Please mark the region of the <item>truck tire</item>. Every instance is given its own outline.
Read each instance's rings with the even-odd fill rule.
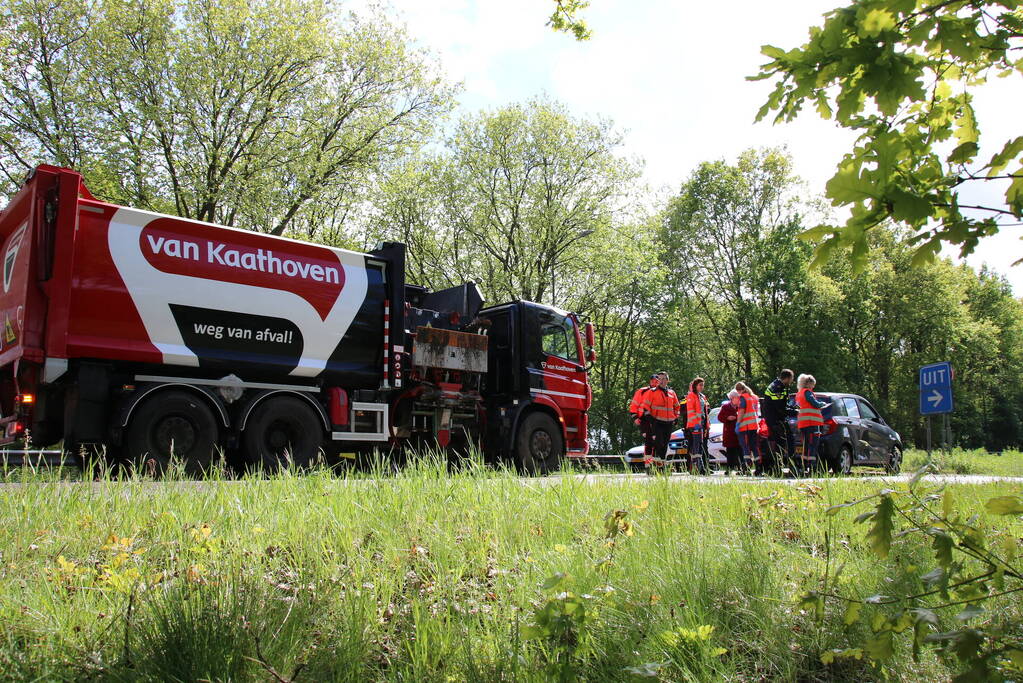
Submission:
[[[188,392],[173,390],[159,393],[146,399],[133,413],[125,435],[122,454],[123,460],[129,467],[154,476],[164,474],[173,459],[181,462],[189,475],[200,475],[212,469],[216,456],[215,447],[219,439],[219,431],[217,421],[210,407],[200,398]]]
[[[535,412],[525,417],[520,425],[516,439],[516,459],[519,469],[524,473],[531,475],[544,475],[559,469],[564,452],[564,445],[561,431],[554,419],[545,413]]]
[[[323,429],[320,419],[312,408],[301,399],[288,396],[280,396],[267,399],[259,404],[248,418],[242,437],[245,462],[253,467],[261,468],[266,472],[275,472],[291,463],[300,468],[308,468],[315,460],[323,443]]]

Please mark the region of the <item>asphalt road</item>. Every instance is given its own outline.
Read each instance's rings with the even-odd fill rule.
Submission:
[[[807,483],[820,484],[846,479],[893,484],[908,483],[913,473],[890,475],[883,473],[855,473],[846,477],[811,477],[799,478],[777,477],[731,476],[722,474],[696,475],[677,473],[668,476],[626,473],[602,473],[559,474],[543,477],[523,477],[519,480],[525,485],[553,486],[567,480],[572,480],[587,483],[636,483],[647,484],[666,482],[672,485],[689,485],[706,484],[726,486],[798,485]],[[1005,482],[1023,485],[1023,477],[1014,477],[979,475],[940,474],[923,477],[926,482],[972,485]],[[88,484],[98,487],[106,486],[108,482],[77,481],[65,480],[61,481],[19,482],[0,482],[0,489],[44,485],[77,486]],[[152,486],[171,485],[198,486],[208,483],[201,480],[175,480],[165,482],[157,481],[149,482]],[[378,480],[363,478],[353,478],[347,481],[354,484],[370,483]],[[219,480],[229,485],[240,485],[252,480],[227,480]],[[119,482],[115,480],[111,482],[116,486]]]
[[[753,484],[785,484],[796,485],[804,483],[817,483],[835,481],[837,477],[815,477],[793,478],[738,476],[730,476],[719,473],[707,475],[673,474],[668,477],[656,475],[619,473],[589,473],[570,475],[572,479],[600,481],[610,480],[655,482],[666,479],[672,484],[699,484],[706,483],[722,485]],[[978,475],[925,475],[924,481],[961,484],[981,484],[997,482],[1010,482],[1023,484],[1023,477],[1013,477]],[[880,473],[861,474],[855,473],[840,479],[846,479],[898,483],[906,483],[913,477],[912,472],[895,475]],[[565,476],[555,475],[544,479],[553,482],[560,481]]]
[[[585,482],[640,482],[647,483],[666,480],[672,484],[684,485],[706,483],[720,485],[739,485],[820,483],[834,481],[835,477],[785,478],[773,477],[729,476],[721,472],[707,475],[692,475],[685,473],[676,473],[666,476],[596,470],[577,474],[527,478],[523,476],[522,481],[550,485],[560,482],[567,478]],[[75,467],[72,460],[62,457],[60,451],[12,451],[3,453],[8,466],[22,465],[20,456],[28,456],[37,466],[54,467],[62,464],[66,467]],[[961,484],[983,484],[997,482],[1023,483],[1023,477],[1015,477],[980,475],[938,474],[925,477],[926,481]],[[843,478],[895,483],[904,483],[910,480],[914,473],[890,475],[879,469],[865,469]],[[590,465],[598,462],[603,468],[621,469],[621,456],[594,456],[583,461]],[[0,482],[0,486],[24,486],[36,483]],[[80,481],[63,481],[59,482],[38,482],[71,485],[85,483]],[[200,482],[179,481],[173,483],[193,484]],[[373,481],[368,479],[354,479],[351,481]]]

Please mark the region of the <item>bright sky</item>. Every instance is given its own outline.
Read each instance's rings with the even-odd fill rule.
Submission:
[[[543,93],[566,104],[575,114],[608,117],[627,134],[625,153],[645,160],[645,177],[651,188],[675,190],[700,161],[722,159],[732,160],[747,147],[787,145],[797,170],[812,193],[823,193],[824,184],[854,137],[810,112],[790,124],[752,123],[770,88],[767,83],[745,81],[765,59],[759,52],[762,43],[789,48],[805,43],[808,27],[819,24],[822,13],[844,3],[838,0],[743,0],[721,4],[658,0],[594,0],[584,14],[594,36],[580,43],[567,34],[555,33],[545,25],[553,3],[549,0],[389,0],[393,12],[420,44],[436,53],[449,79],[463,83],[460,107],[467,112],[519,102]],[[977,101],[985,140],[998,141],[1018,133],[1018,116],[1023,104],[1023,89],[1002,80]],[[969,262],[978,267],[983,261],[1009,277],[1018,296],[1023,294],[1023,266],[1010,268],[1010,263],[1023,255],[1023,228],[1015,228],[985,242]]]

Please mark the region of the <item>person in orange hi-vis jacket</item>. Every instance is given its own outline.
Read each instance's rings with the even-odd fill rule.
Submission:
[[[644,409],[651,415],[654,435],[654,464],[664,463],[668,445],[672,431],[681,411],[680,403],[674,391],[668,387],[670,379],[667,372],[659,372],[658,377],[658,386],[649,390],[644,397]]]
[[[802,373],[797,380],[797,390],[795,401],[798,408],[797,425],[802,441],[802,455],[803,463],[801,469],[805,471],[812,463],[817,462],[819,455],[819,445],[824,422],[822,409],[829,405],[817,398],[814,392],[816,381],[812,375]]]
[[[700,473],[705,472],[707,467],[704,447],[707,427],[708,405],[706,397],[702,392],[706,381],[701,377],[695,377],[690,384],[686,400],[686,434],[689,446],[689,471],[693,470],[694,458],[700,458],[698,465]]]
[[[644,408],[644,399],[647,392],[658,386],[658,374],[650,375],[649,383],[645,386],[638,388],[634,393],[628,409],[634,423],[639,429],[643,437],[644,453],[644,465],[649,465],[652,460],[654,451],[654,443],[652,419],[650,415]]]
[[[740,444],[743,450],[744,457],[756,463],[759,457],[759,398],[744,382],[736,382],[734,389],[739,393],[738,410],[738,419],[736,427]]]

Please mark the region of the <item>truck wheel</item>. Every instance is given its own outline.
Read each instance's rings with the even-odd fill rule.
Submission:
[[[274,397],[266,400],[258,405],[249,417],[243,435],[243,443],[246,462],[251,466],[260,467],[267,472],[275,472],[291,463],[300,468],[309,467],[315,460],[322,445],[323,430],[320,419],[309,405],[300,399],[292,397]]]
[[[547,474],[558,469],[564,454],[564,446],[561,432],[554,420],[545,413],[536,412],[528,415],[520,425],[516,440],[516,449],[517,463],[522,472],[530,475]]]
[[[147,399],[135,410],[125,435],[122,456],[128,466],[155,476],[164,473],[173,459],[183,462],[185,471],[191,475],[199,475],[212,468],[215,457],[214,448],[218,441],[219,433],[217,421],[209,406],[201,399],[187,392],[177,391],[166,391]]]

